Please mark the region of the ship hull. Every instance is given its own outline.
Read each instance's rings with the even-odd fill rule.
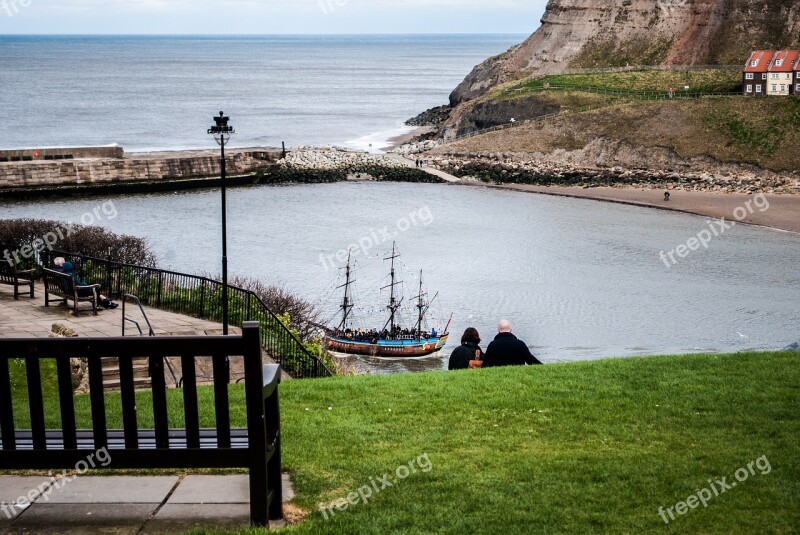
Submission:
[[[376,344],[365,342],[357,342],[343,338],[331,337],[326,338],[326,346],[329,351],[350,355],[367,356],[381,358],[397,359],[426,357],[436,353],[442,349],[447,342],[449,334],[439,337],[434,337],[421,340],[378,340]]]

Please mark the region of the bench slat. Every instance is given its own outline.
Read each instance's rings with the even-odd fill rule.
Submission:
[[[123,425],[125,436],[125,442],[126,448],[136,449],[138,442],[138,425],[137,420],[136,397],[134,384],[133,357],[128,353],[122,354],[118,357],[118,364],[122,407]]]
[[[195,361],[193,356],[185,355],[181,357],[181,366],[183,378],[184,413],[188,447],[193,448],[199,447],[200,439],[199,413]]]
[[[166,456],[163,450],[151,449],[125,450],[107,450],[112,460],[108,468],[117,469],[140,469],[144,467],[155,469],[177,469],[202,467],[207,468],[247,468],[248,450],[244,448],[234,449],[222,449],[211,447],[206,449],[194,450],[173,450]],[[86,460],[89,454],[94,453],[93,449],[76,451],[53,451],[46,454],[36,451],[16,451],[9,453],[6,459],[0,456],[0,469],[12,469],[23,464],[27,469],[74,469],[77,462]]]
[[[31,425],[34,445],[39,448],[43,448],[46,442],[45,435],[45,422],[41,376],[40,361],[38,357],[26,357],[25,360]]]
[[[16,446],[15,441],[15,430],[13,416],[12,396],[9,369],[9,360],[6,358],[0,358],[0,432],[2,435],[2,445],[4,450],[14,450]]]
[[[100,358],[90,358],[88,362],[90,393],[91,410],[94,435],[95,449],[101,449],[108,445],[105,405],[105,396],[103,380],[102,364]]]
[[[160,355],[150,356],[150,363],[155,431],[156,441],[158,448],[165,449],[169,449],[169,438],[168,411],[166,389],[165,374],[164,355]]]
[[[77,449],[76,427],[73,392],[71,365],[69,357],[61,356],[56,359],[58,381],[59,393],[59,399],[61,418],[61,424],[64,435],[64,443],[66,449]]]
[[[214,398],[216,421],[216,427],[221,447],[230,447],[230,423],[228,386],[230,381],[229,360],[227,356],[223,355],[213,355],[212,360],[214,387]]]
[[[138,430],[137,435],[138,448],[127,448],[125,441],[125,430],[107,430],[108,450],[158,449],[154,430]],[[47,452],[73,449],[94,451],[94,441],[93,430],[77,430],[77,448],[64,448],[64,433],[60,430],[47,430],[46,435]],[[182,449],[193,449],[186,447],[187,439],[186,431],[182,429],[174,429],[169,431],[168,439],[171,448]],[[247,429],[232,429],[231,434],[231,449],[247,448],[250,443]],[[219,448],[216,429],[202,429],[198,449],[211,448]],[[18,450],[29,450],[34,449],[31,430],[18,430],[15,435]]]

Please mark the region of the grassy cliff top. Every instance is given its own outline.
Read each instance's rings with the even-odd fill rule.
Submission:
[[[486,96],[484,100],[515,98],[539,93],[546,86],[583,87],[614,91],[633,92],[655,92],[666,93],[672,87],[676,94],[684,93],[687,85],[690,93],[712,94],[727,93],[740,93],[742,88],[742,75],[740,71],[713,69],[703,70],[653,70],[601,73],[565,74],[531,78],[505,84],[497,88]]]

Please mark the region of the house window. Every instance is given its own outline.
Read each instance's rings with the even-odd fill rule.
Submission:
[[[766,80],[767,79],[767,75],[766,73],[762,73],[762,80]],[[797,77],[800,78],[800,76]]]
[[[755,60],[751,61],[751,67],[756,67],[758,64],[758,60]]]
[[[746,92],[748,93],[752,93],[753,89],[753,86],[751,85],[747,85],[746,88]]]
[[[775,66],[780,67],[782,66],[783,62],[783,60],[781,59],[777,60],[776,61]]]
[[[777,73],[772,73],[771,79],[776,80],[780,77],[779,76]]]
[[[753,73],[747,73],[746,75],[746,79],[749,80],[753,80],[754,78],[754,77]]]
[[[795,92],[799,94],[800,94],[800,84],[796,84]]]
[[[761,85],[757,85],[756,88],[756,93],[761,93],[762,91],[762,87]]]
[[[778,91],[777,90],[777,86],[776,84],[772,84],[771,86],[771,90],[774,92]]]
[[[785,92],[786,90],[786,86],[785,84],[781,84],[780,86],[780,90],[781,92]]]

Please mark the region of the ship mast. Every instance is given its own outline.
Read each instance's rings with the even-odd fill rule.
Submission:
[[[389,305],[387,307],[390,312],[390,317],[389,321],[390,329],[390,336],[394,335],[396,325],[395,320],[396,313],[401,305],[397,300],[395,294],[395,287],[401,284],[403,281],[397,282],[396,280],[395,263],[395,259],[400,257],[399,256],[396,251],[396,242],[393,243],[392,255],[384,260],[391,260],[391,284],[382,288],[382,289],[390,288],[391,290]]]
[[[351,254],[348,250],[348,259],[346,269],[346,281],[344,285],[338,287],[337,289],[343,288],[345,289],[343,303],[340,307],[343,312],[342,320],[338,328],[342,334],[346,330],[348,317],[354,305],[349,291],[352,283],[356,281],[350,281],[351,275]]]
[[[422,269],[420,272],[420,287],[419,294],[416,299],[418,299],[417,307],[419,311],[417,330],[418,340],[422,340],[421,333],[422,323],[431,306],[438,296],[438,291],[430,301],[426,304],[423,299],[428,294],[423,291],[423,284]]]
[[[423,299],[427,294],[423,293],[423,273],[420,269],[420,277],[419,294],[417,297],[418,301],[417,305],[418,311],[418,318],[417,329],[418,342],[422,339],[422,333],[421,328],[425,312],[425,305]]]

